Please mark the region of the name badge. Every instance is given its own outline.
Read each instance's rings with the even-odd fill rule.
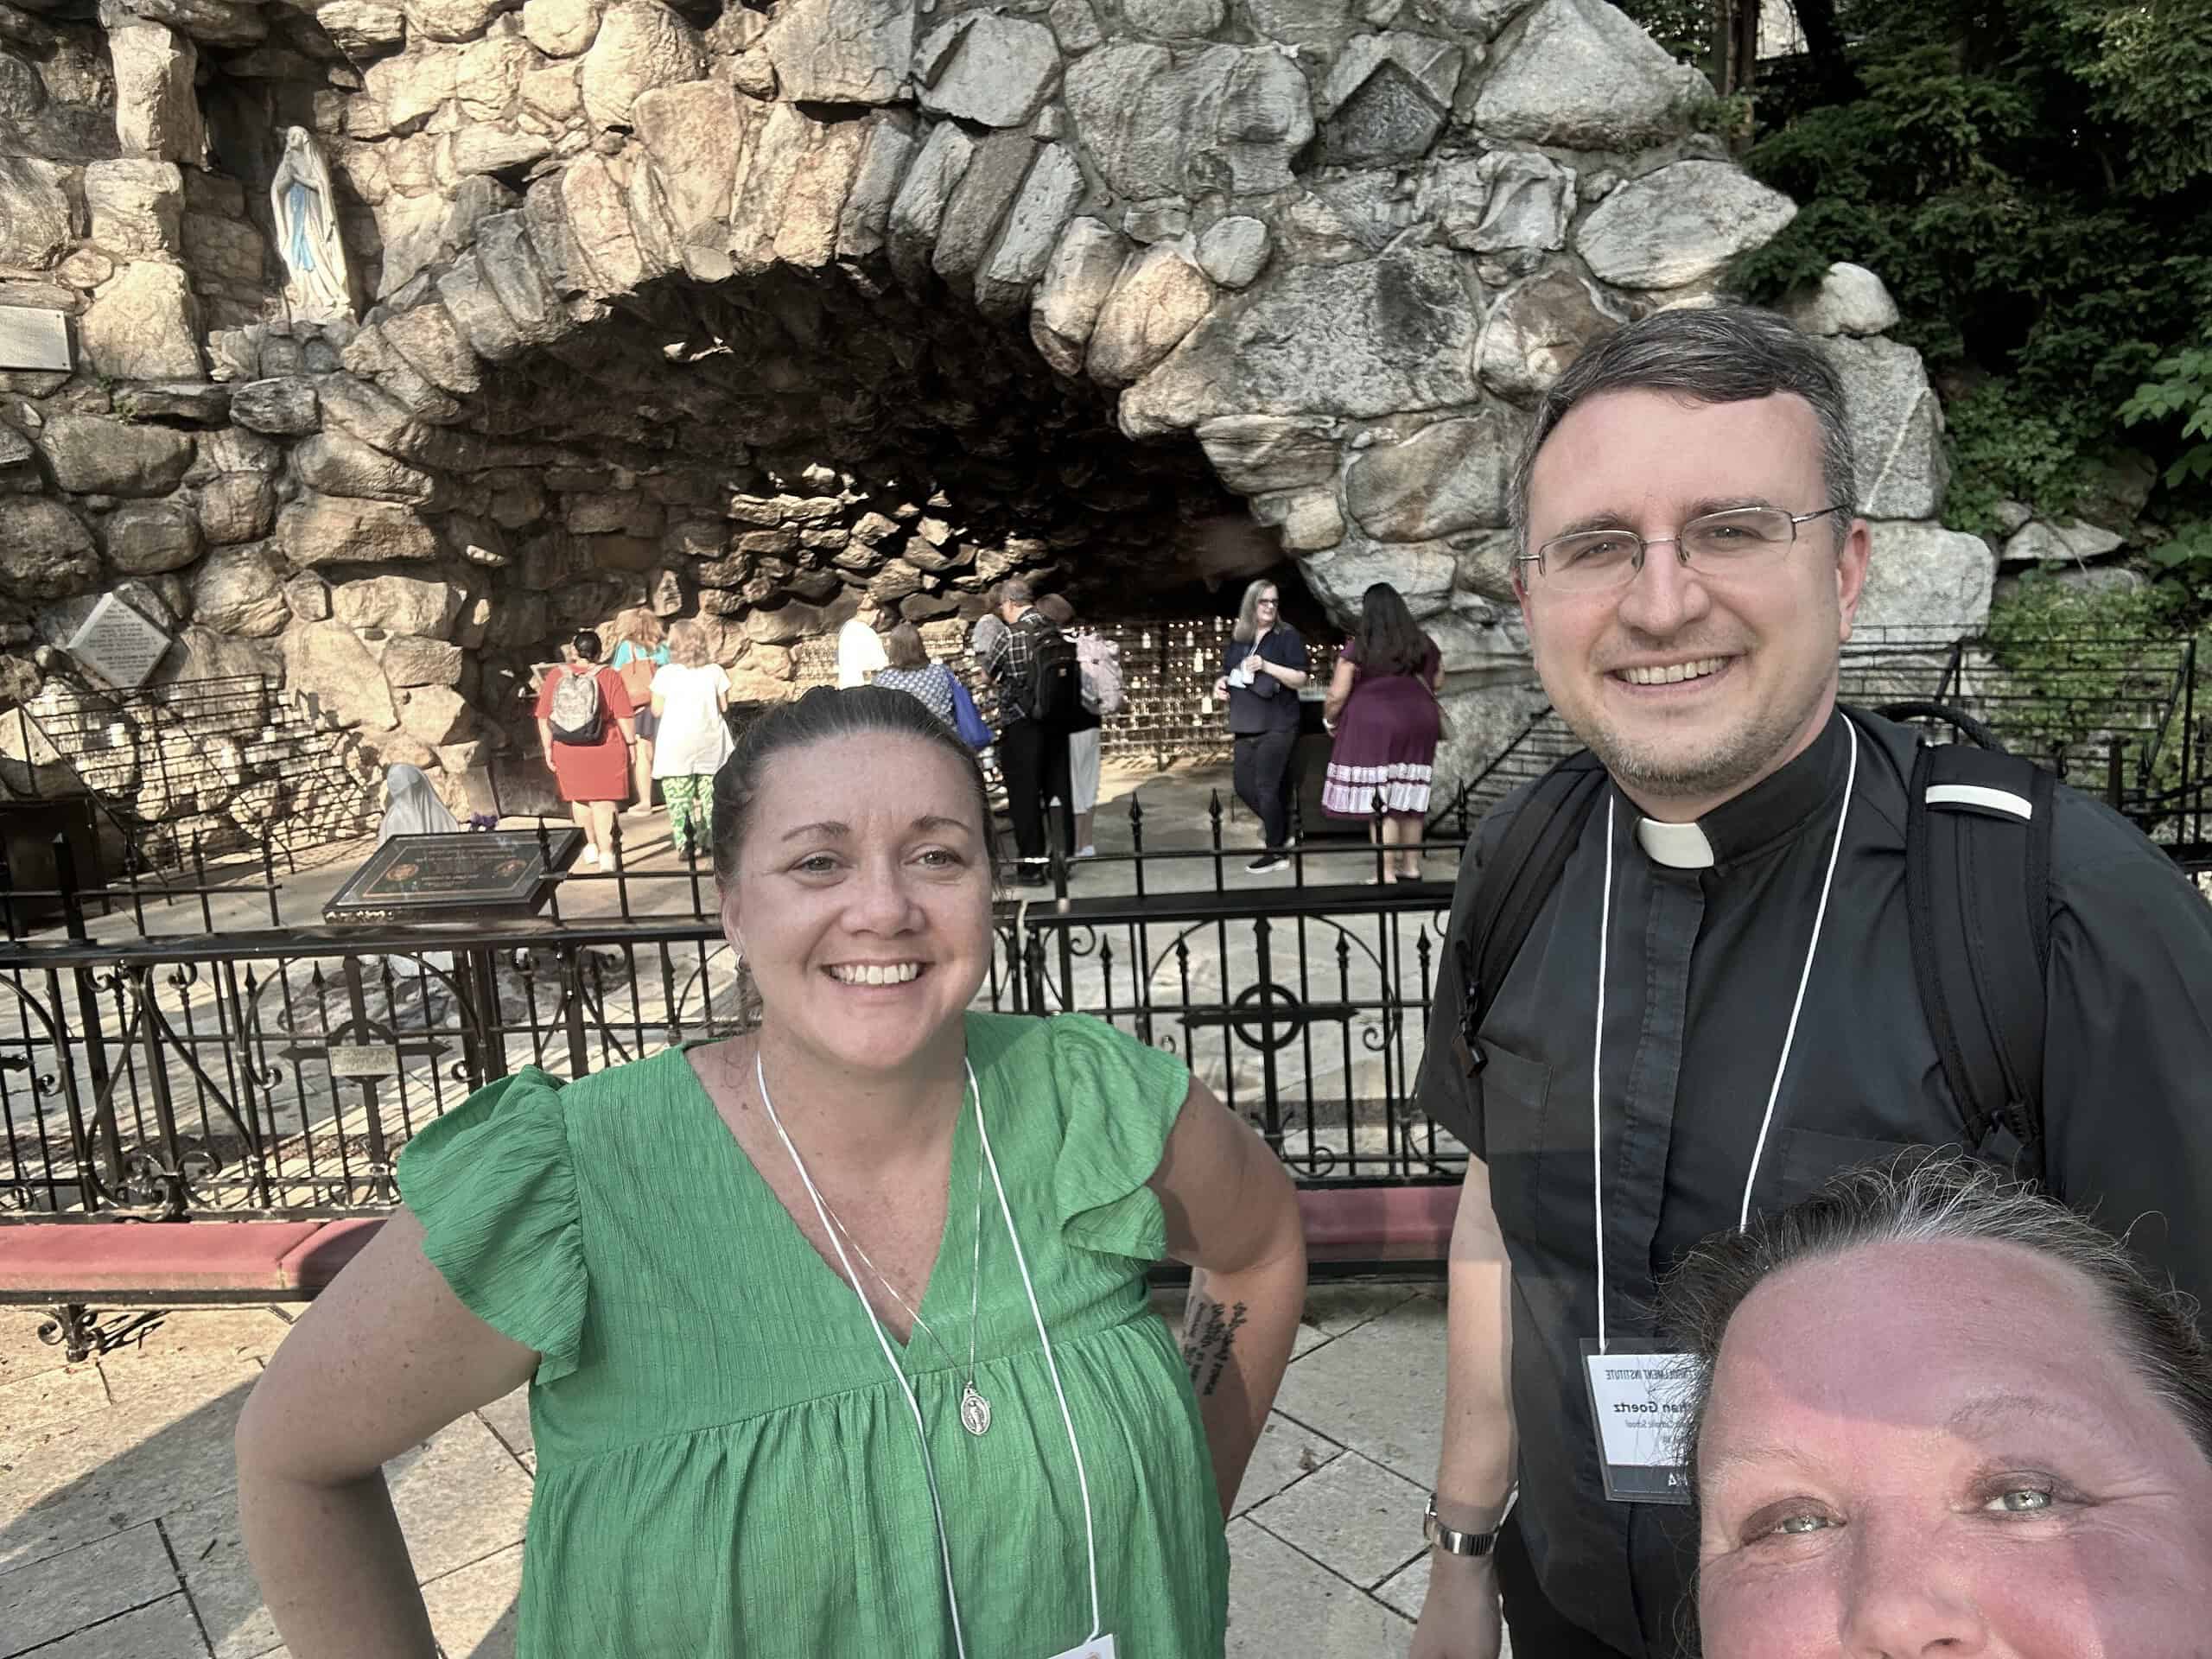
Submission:
[[[1662,1351],[1652,1342],[1615,1338],[1602,1353],[1594,1341],[1581,1343],[1592,1421],[1597,1425],[1605,1496],[1613,1502],[1688,1504],[1693,1497],[1691,1478],[1680,1452],[1681,1433],[1689,1421],[1690,1357]]]
[[[1115,1639],[1111,1634],[1103,1634],[1097,1637],[1054,1656],[1050,1659],[1116,1659]]]

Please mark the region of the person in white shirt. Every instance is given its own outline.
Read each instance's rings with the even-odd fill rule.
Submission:
[[[706,635],[694,621],[677,622],[668,634],[669,662],[655,672],[652,684],[652,709],[660,727],[652,767],[670,813],[672,845],[680,859],[711,845],[710,808],[714,775],[734,747],[725,716],[731,687],[723,668],[708,660]]]

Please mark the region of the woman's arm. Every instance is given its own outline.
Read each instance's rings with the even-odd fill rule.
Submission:
[[[554,765],[552,749],[554,741],[550,720],[540,716],[536,722],[541,739],[541,745],[546,765],[550,767]]]
[[[1252,661],[1258,668],[1286,689],[1296,690],[1304,686],[1310,677],[1305,670],[1283,664],[1268,658],[1255,650]],[[1297,636],[1285,633],[1280,637],[1285,640],[1294,639]]]
[[[1340,656],[1334,667],[1331,684],[1324,702],[1324,721],[1332,725],[1339,717],[1353,688],[1357,670],[1354,663]]]
[[[1232,1511],[1238,1486],[1286,1368],[1303,1306],[1306,1269],[1302,1227],[1291,1181],[1281,1164],[1256,1134],[1194,1080],[1151,1182],[1166,1217],[1170,1255],[1193,1268],[1180,1344],[1205,1427],[1224,1518]]]
[[[651,711],[657,720],[664,715],[665,695],[656,690],[650,697]]]
[[[461,1304],[423,1252],[421,1224],[403,1207],[299,1319],[256,1384],[235,1432],[241,1534],[264,1600],[294,1659],[431,1659],[435,1646],[381,1465],[469,1411],[502,1397],[535,1374],[539,1356],[483,1324]]]

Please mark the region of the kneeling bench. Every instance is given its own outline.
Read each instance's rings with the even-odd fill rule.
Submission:
[[[135,1308],[310,1301],[376,1233],[381,1217],[355,1217],[327,1221],[37,1222],[0,1226],[0,1305],[42,1306],[53,1315],[38,1331],[41,1341],[61,1344],[73,1363],[115,1347],[143,1319],[106,1331],[92,1317],[93,1303]],[[1338,1275],[1445,1260],[1459,1188],[1455,1185],[1305,1189],[1297,1194],[1311,1263]]]

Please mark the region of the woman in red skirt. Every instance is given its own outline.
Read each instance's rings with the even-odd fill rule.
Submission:
[[[1382,882],[1420,879],[1420,843],[1429,804],[1433,760],[1442,733],[1438,693],[1443,678],[1439,648],[1420,627],[1395,587],[1379,582],[1364,591],[1361,626],[1338,658],[1323,713],[1335,737],[1323,792],[1323,808],[1330,817],[1367,820],[1370,836],[1385,849]]]
[[[570,645],[574,659],[547,675],[534,709],[546,760],[555,775],[559,792],[588,838],[582,861],[591,868],[612,860],[616,806],[629,796],[630,753],[636,741],[633,706],[619,673],[600,664],[604,647],[599,633],[587,630],[575,634]]]

